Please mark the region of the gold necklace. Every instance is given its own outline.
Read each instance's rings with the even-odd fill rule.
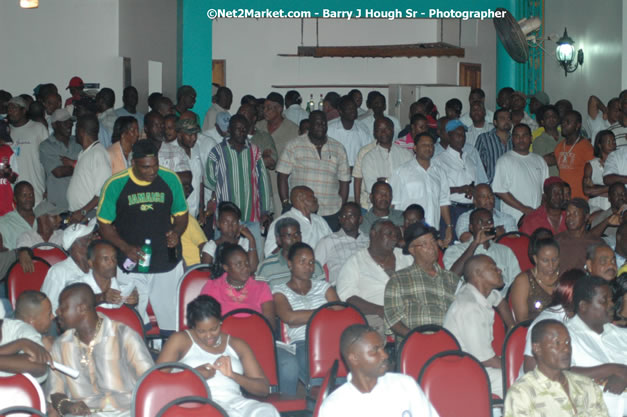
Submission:
[[[86,351],[84,353],[80,347],[80,339],[79,342],[79,348],[81,351],[81,355],[80,364],[84,367],[88,365],[91,360],[91,357],[95,346],[97,334],[99,332],[103,322],[103,318],[99,318],[96,327],[92,340],[89,343]]]

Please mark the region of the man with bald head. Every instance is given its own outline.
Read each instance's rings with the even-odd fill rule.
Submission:
[[[537,366],[532,372],[527,373],[509,388],[505,402],[504,413],[505,417],[550,415],[554,417],[567,417],[576,415],[587,416],[609,416],[600,388],[590,378],[570,372],[571,350],[571,340],[567,329],[560,321],[549,319],[536,323],[531,332],[532,350]]]
[[[504,283],[501,271],[490,257],[486,255],[474,255],[467,260],[464,265],[463,274],[466,282],[461,286],[445,316],[443,326],[450,331],[458,340],[462,350],[471,354],[481,361],[489,375],[492,393],[502,397],[502,377],[500,356],[494,350],[492,346],[495,308],[504,300],[497,289],[502,287]]]
[[[295,186],[290,193],[290,200],[292,208],[274,220],[270,226],[269,230],[274,230],[276,222],[283,218],[289,217],[297,220],[300,225],[302,236],[302,242],[306,243],[313,247],[324,237],[332,233],[332,230],[324,219],[316,213],[318,210],[318,200],[311,189],[305,186]],[[276,238],[269,233],[266,239],[264,249],[265,256],[268,256],[277,249]]]
[[[349,369],[348,381],[333,392],[323,402],[319,412],[319,417],[343,417],[349,415],[356,415],[364,417],[395,416],[408,416],[437,417],[438,413],[430,403],[421,389],[410,376],[389,372],[388,354],[384,350],[384,339],[372,328],[362,324],[355,324],[345,329],[340,340],[340,351]]]
[[[71,284],[64,289],[59,298],[59,306],[57,313],[61,325],[66,331],[53,344],[51,354],[54,360],[79,371],[79,377],[74,379],[57,372],[52,373],[45,388],[47,399],[60,415],[99,415],[100,410],[106,415],[129,416],[130,412],[132,391],[142,374],[153,366],[153,361],[140,335],[134,330],[124,324],[112,320],[95,310],[96,298],[92,290],[86,283]]]

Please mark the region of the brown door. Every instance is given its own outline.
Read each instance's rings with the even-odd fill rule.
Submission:
[[[226,60],[212,60],[212,82],[217,84],[221,86],[226,86]]]
[[[460,63],[459,80],[459,86],[469,86],[472,88],[481,88],[481,64],[469,63]]]

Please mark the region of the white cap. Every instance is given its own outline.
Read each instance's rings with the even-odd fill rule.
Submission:
[[[74,242],[78,239],[92,233],[95,227],[96,223],[95,218],[86,225],[78,224],[74,224],[65,229],[63,235],[63,246],[66,251],[69,251]]]

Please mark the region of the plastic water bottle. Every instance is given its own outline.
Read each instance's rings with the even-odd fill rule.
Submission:
[[[150,265],[151,261],[152,250],[151,245],[151,239],[146,239],[144,245],[140,248],[144,255],[139,261],[138,268],[138,272],[146,273],[149,272]]]

